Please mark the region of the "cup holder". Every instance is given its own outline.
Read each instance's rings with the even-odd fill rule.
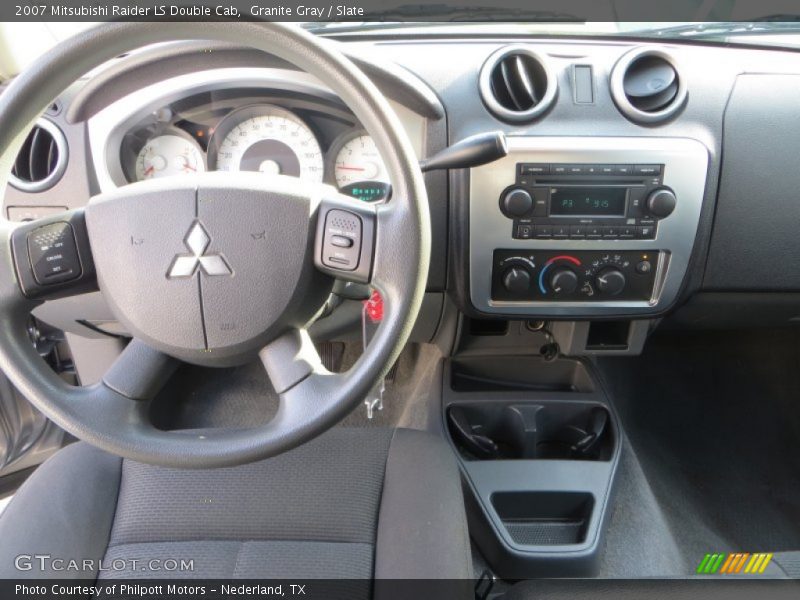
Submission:
[[[487,460],[532,459],[606,461],[612,457],[614,444],[610,413],[604,406],[594,403],[564,401],[541,403],[464,403],[450,406],[447,413],[448,427],[452,438],[461,455],[467,460]]]

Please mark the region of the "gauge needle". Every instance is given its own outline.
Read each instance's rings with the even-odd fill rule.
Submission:
[[[144,177],[148,177],[150,175],[155,171],[155,167],[151,165],[152,166],[147,167],[147,168],[144,172]]]
[[[341,170],[360,171],[365,171],[366,169],[364,168],[352,166],[344,165],[337,165],[336,168]]]

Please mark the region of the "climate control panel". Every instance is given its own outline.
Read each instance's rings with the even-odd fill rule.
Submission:
[[[653,297],[659,255],[658,251],[541,251],[523,251],[512,249],[499,249],[494,251],[491,296],[494,301],[507,301],[592,302],[614,300],[650,301]]]

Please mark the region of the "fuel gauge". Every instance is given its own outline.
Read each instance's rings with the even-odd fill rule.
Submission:
[[[139,152],[136,162],[136,177],[137,181],[183,174],[193,174],[205,171],[204,153],[195,141],[180,135],[170,133],[157,136],[149,140]]]

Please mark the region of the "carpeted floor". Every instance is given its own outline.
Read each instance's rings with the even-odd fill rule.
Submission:
[[[650,339],[642,356],[634,358],[605,358],[598,362],[631,444],[620,468],[617,514],[623,515],[611,527],[605,570],[611,576],[667,575],[687,567],[692,571],[706,551],[780,552],[800,550],[800,334],[786,331],[662,334]],[[655,551],[646,543],[663,544],[665,528],[671,533],[676,549],[668,547]],[[623,566],[638,563],[643,570],[639,573]],[[647,494],[649,489],[653,497],[636,500],[636,495]],[[643,521],[635,516],[641,509]],[[657,556],[667,557],[663,564]]]

